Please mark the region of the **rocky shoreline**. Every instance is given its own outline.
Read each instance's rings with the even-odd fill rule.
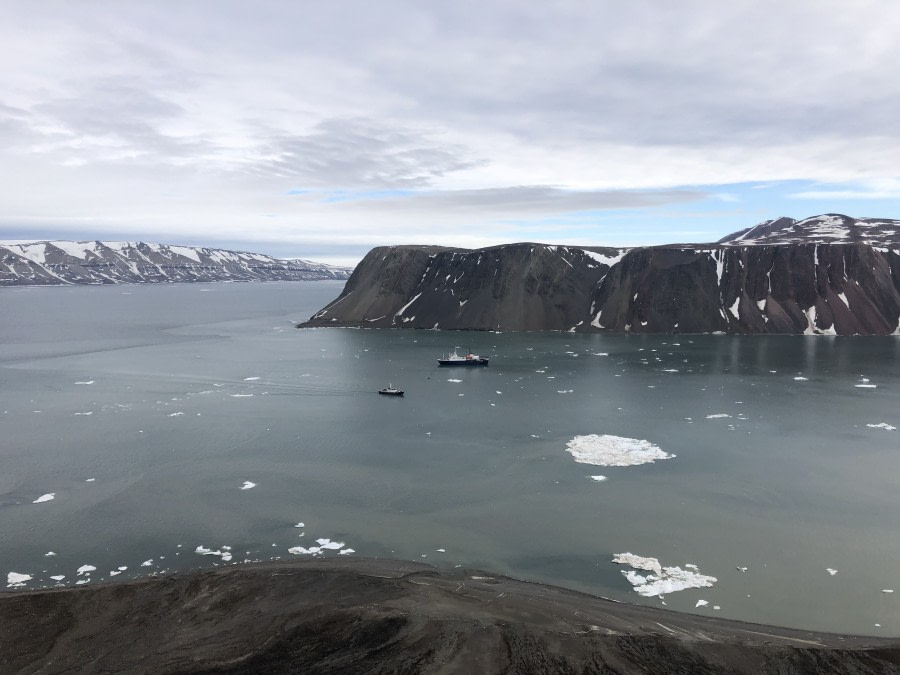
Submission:
[[[684,614],[612,601],[573,591],[467,570],[441,570],[419,563],[363,559],[332,559],[243,565],[128,582],[45,591],[16,592],[0,595],[0,673],[80,672],[229,673],[401,673],[438,672],[481,673],[900,673],[900,640],[809,632]]]

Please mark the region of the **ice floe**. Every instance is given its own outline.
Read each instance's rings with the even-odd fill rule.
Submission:
[[[717,414],[706,415],[706,419],[731,418],[731,414],[719,413]]]
[[[590,476],[591,479],[597,482],[602,482],[607,480],[607,477],[603,475],[594,475]]]
[[[327,538],[321,538],[316,540],[322,549],[333,550],[338,550],[344,548],[345,544],[342,542],[334,542]]]
[[[351,548],[347,548],[339,551],[339,555],[346,555],[350,554],[355,553],[355,550]]]
[[[894,593],[894,590],[892,589],[882,589],[881,592],[887,594]]]
[[[39,497],[31,503],[35,504],[50,501],[55,499],[55,493],[48,493]]]
[[[808,381],[808,378],[802,376],[798,376],[793,378],[796,381]]]
[[[152,565],[154,561],[153,559],[149,559],[141,563],[142,568],[143,567],[148,567]]]
[[[77,569],[77,575],[80,576],[85,575],[89,575],[91,571],[95,571],[97,568],[92,565],[87,564],[82,566]]]
[[[870,428],[880,428],[889,431],[897,430],[895,426],[885,423],[880,423],[874,424],[868,423],[870,424],[865,425]]]
[[[698,599],[695,605],[695,609],[697,607],[707,606],[709,604],[708,601],[702,599]]]
[[[57,554],[53,551],[49,551],[43,555],[46,557],[56,556]]]
[[[74,384],[79,385],[90,385],[94,384],[94,380],[89,380],[91,381],[80,381],[74,382]]]
[[[462,381],[461,379],[450,378],[446,381],[450,382],[455,383],[461,383]]]
[[[658,460],[673,458],[674,454],[667,453],[650,441],[609,435],[589,434],[591,435],[576,436],[567,443],[567,451],[572,455],[576,462],[602,466],[631,466],[654,462]]]
[[[826,568],[826,572],[827,571],[829,575],[833,576],[837,574],[838,573],[838,569]]]
[[[297,528],[301,528],[305,527],[305,523],[301,522],[296,523],[293,527]]]
[[[651,573],[646,575],[641,575],[632,570],[621,572],[633,586],[636,592],[647,597],[657,596],[692,588],[710,587],[717,582],[717,578],[699,573],[695,565],[685,565],[686,569],[679,567],[663,567],[656,558],[644,557],[629,553],[622,553],[614,556],[611,562],[627,565],[636,570],[644,570]]]
[[[245,481],[240,489],[243,490],[248,490],[253,488],[256,487],[256,484],[250,481]]]
[[[7,576],[7,581],[8,587],[19,587],[24,585],[25,583],[33,578],[31,575],[14,572],[9,572]]]
[[[260,377],[255,377],[257,376],[253,377],[249,377],[243,378],[245,382],[246,381],[255,381],[260,379]]]
[[[875,389],[878,385],[870,384],[856,384],[855,387],[858,388],[871,389]]]
[[[49,577],[54,580],[59,582],[66,578],[66,575],[54,575]]]

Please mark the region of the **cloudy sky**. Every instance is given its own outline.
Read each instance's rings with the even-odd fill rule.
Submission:
[[[128,239],[226,247],[343,263],[354,263],[374,244],[427,243],[473,247],[513,241],[606,245],[709,241],[767,218],[833,213],[900,218],[900,6],[896,0],[610,1],[373,1],[43,0],[0,4],[0,239]]]

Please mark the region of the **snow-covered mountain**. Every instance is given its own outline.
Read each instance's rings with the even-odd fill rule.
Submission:
[[[719,244],[743,246],[798,244],[865,244],[873,246],[897,246],[900,242],[900,220],[873,218],[854,218],[839,214],[824,214],[800,220],[786,217],[765,221],[755,226],[731,234],[718,241]]]
[[[284,260],[260,254],[219,249],[138,242],[64,241],[41,241],[29,243],[0,243],[0,286],[176,282],[347,279],[353,270],[304,260]]]

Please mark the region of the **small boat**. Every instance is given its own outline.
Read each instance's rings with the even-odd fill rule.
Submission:
[[[404,396],[404,391],[393,387],[391,383],[387,387],[379,390],[378,394],[382,395],[393,396]]]
[[[439,366],[488,366],[489,359],[474,354],[469,351],[463,356],[459,355],[455,350],[445,357],[438,359]]]

